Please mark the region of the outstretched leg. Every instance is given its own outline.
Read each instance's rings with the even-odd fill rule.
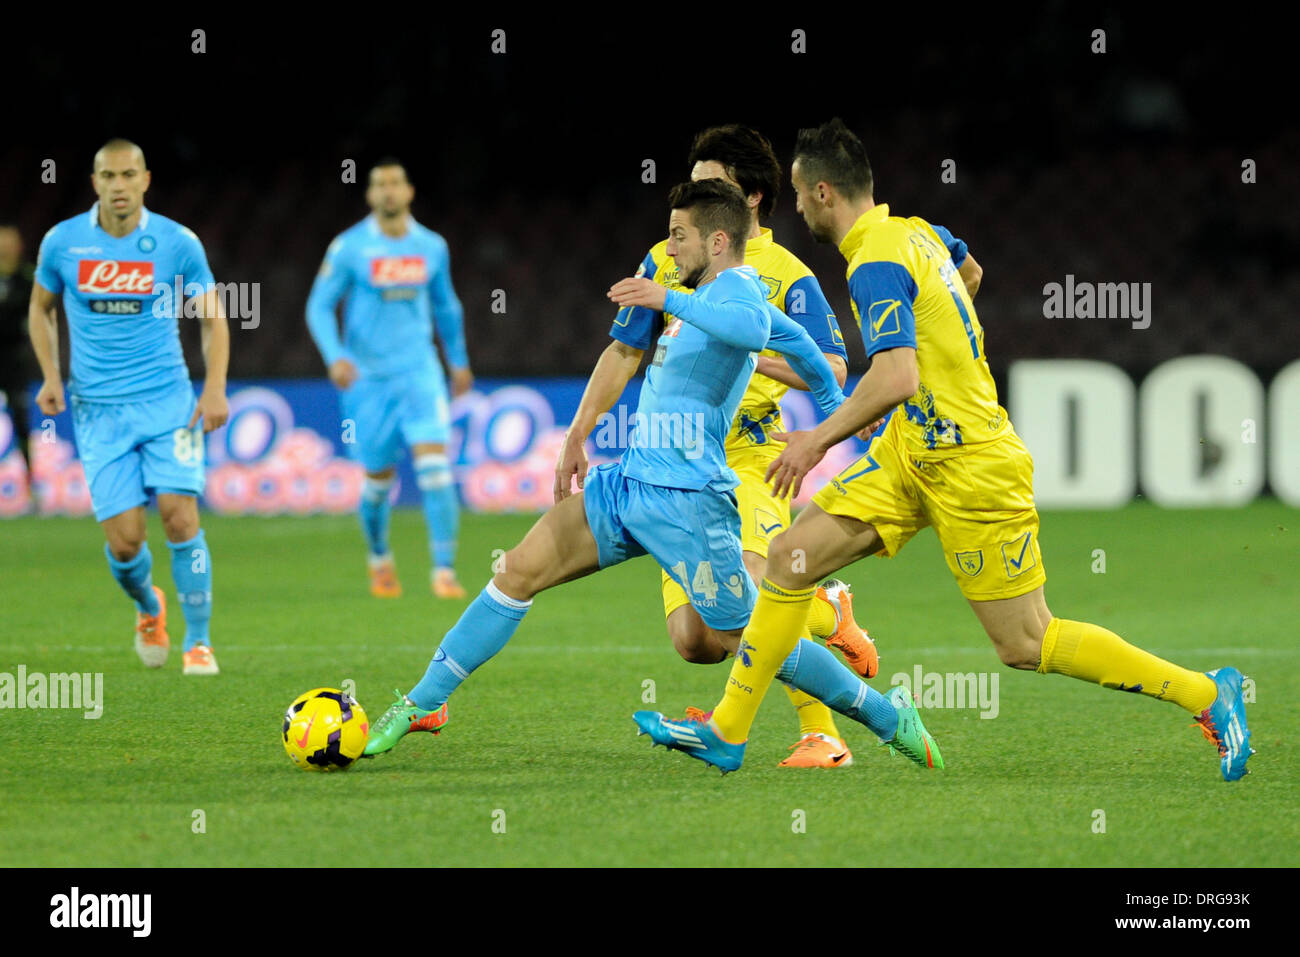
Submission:
[[[1210,675],[1185,669],[1133,645],[1111,631],[1094,624],[1054,617],[1046,604],[1042,585],[1028,593],[1014,598],[986,601],[969,601],[1004,664],[1018,669],[1061,674],[1110,688],[1173,702],[1193,715],[1220,751],[1223,778],[1232,781],[1243,776],[1251,750],[1240,691],[1241,675],[1234,668],[1223,668]]]
[[[373,727],[365,754],[372,755],[388,751],[409,730],[438,731],[445,722],[444,706],[449,696],[471,673],[501,650],[518,628],[535,595],[551,587],[590,574],[600,567],[596,542],[588,526],[583,494],[566,498],[541,517],[519,544],[505,554],[495,575],[445,635],[420,682],[406,696],[401,695]]]

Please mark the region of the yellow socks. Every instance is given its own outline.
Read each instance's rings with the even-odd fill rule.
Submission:
[[[781,664],[793,650],[805,628],[816,587],[795,591],[780,588],[765,578],[760,585],[757,601],[733,663],[723,698],[714,710],[713,719],[723,739],[736,744],[746,741],[756,712]]]
[[[1172,701],[1192,713],[1199,714],[1213,703],[1217,695],[1216,685],[1207,675],[1179,667],[1130,644],[1109,630],[1093,624],[1053,618],[1043,638],[1039,673],[1057,673],[1100,684],[1104,687],[1141,693],[1158,699]]]
[[[814,636],[823,638],[833,635],[837,629],[837,624],[834,610],[829,601],[821,598],[815,597],[811,603],[807,623],[807,629]]]
[[[796,710],[800,721],[800,735],[822,733],[843,741],[835,725],[832,712],[828,707],[817,699],[803,692],[789,686],[785,686],[790,699]]]

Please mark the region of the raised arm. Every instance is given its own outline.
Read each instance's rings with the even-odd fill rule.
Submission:
[[[829,416],[845,401],[840,386],[842,381],[807,331],[797,322],[769,303],[771,330],[767,348],[780,352],[787,358],[791,368],[800,376],[802,381],[809,383],[813,394],[824,414]]]
[[[784,296],[782,311],[807,331],[835,372],[837,382],[842,387],[847,377],[847,353],[837,320],[816,278],[810,273],[789,285]],[[807,392],[810,387],[791,367],[785,358],[759,355],[755,372]]]
[[[711,336],[731,346],[757,352],[764,348],[770,335],[770,326],[766,310],[755,310],[750,303],[740,300],[708,301],[701,296],[665,289],[664,311],[692,324]]]

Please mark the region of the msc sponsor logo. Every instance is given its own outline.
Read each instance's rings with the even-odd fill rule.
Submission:
[[[94,299],[89,302],[91,311],[102,314],[113,315],[141,315],[143,299]]]

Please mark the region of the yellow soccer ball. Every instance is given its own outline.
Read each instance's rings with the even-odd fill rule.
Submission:
[[[338,689],[316,688],[301,695],[286,709],[282,729],[283,744],[288,755],[300,769],[312,771],[347,770],[362,753],[367,741],[369,724],[365,711],[353,697]]]

